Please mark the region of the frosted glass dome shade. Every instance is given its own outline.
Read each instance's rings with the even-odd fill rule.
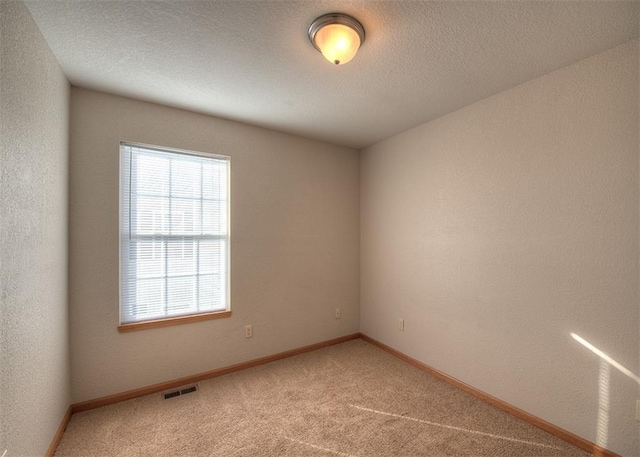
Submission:
[[[309,29],[309,38],[312,43],[324,56],[328,61],[336,65],[341,65],[347,63],[353,59],[359,49],[365,38],[364,29],[360,23],[352,17],[339,13],[331,13],[315,19]]]
[[[333,24],[322,27],[315,35],[314,42],[328,61],[337,65],[344,64],[352,60],[355,56],[360,46],[360,39],[357,33],[351,28],[345,25],[339,24]]]

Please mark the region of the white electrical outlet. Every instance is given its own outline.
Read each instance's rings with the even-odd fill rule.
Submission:
[[[247,325],[244,327],[245,333],[245,338],[251,338],[253,335],[252,325]]]
[[[340,319],[341,317],[341,309],[339,308],[335,308],[335,319]]]
[[[404,331],[404,320],[403,318],[399,318],[398,321],[398,328],[400,331]]]
[[[636,420],[639,421],[640,421],[640,400],[637,400],[636,405]]]

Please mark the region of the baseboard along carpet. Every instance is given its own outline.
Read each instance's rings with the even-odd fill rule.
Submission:
[[[166,400],[159,394],[153,394],[73,415],[55,453],[58,457],[69,456],[313,456],[373,457],[383,456],[589,456],[585,452],[442,381],[360,339],[343,343],[201,382],[198,391]]]

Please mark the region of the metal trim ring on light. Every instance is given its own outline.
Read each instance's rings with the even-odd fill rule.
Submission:
[[[314,40],[316,33],[325,26],[333,24],[338,24],[347,26],[353,29],[358,35],[360,39],[360,48],[365,40],[365,30],[359,21],[352,17],[342,13],[330,13],[319,17],[313,21],[309,28],[308,33],[309,38],[313,46],[320,52],[322,52],[320,48],[316,44]]]

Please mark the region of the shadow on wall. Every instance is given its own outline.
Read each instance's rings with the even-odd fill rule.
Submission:
[[[640,384],[640,378],[621,364],[580,336],[574,333],[570,333],[571,337],[588,349],[601,358],[598,385],[599,394],[597,424],[596,437],[596,444],[602,447],[606,447],[608,439],[610,384],[611,367],[615,368],[639,384]]]

